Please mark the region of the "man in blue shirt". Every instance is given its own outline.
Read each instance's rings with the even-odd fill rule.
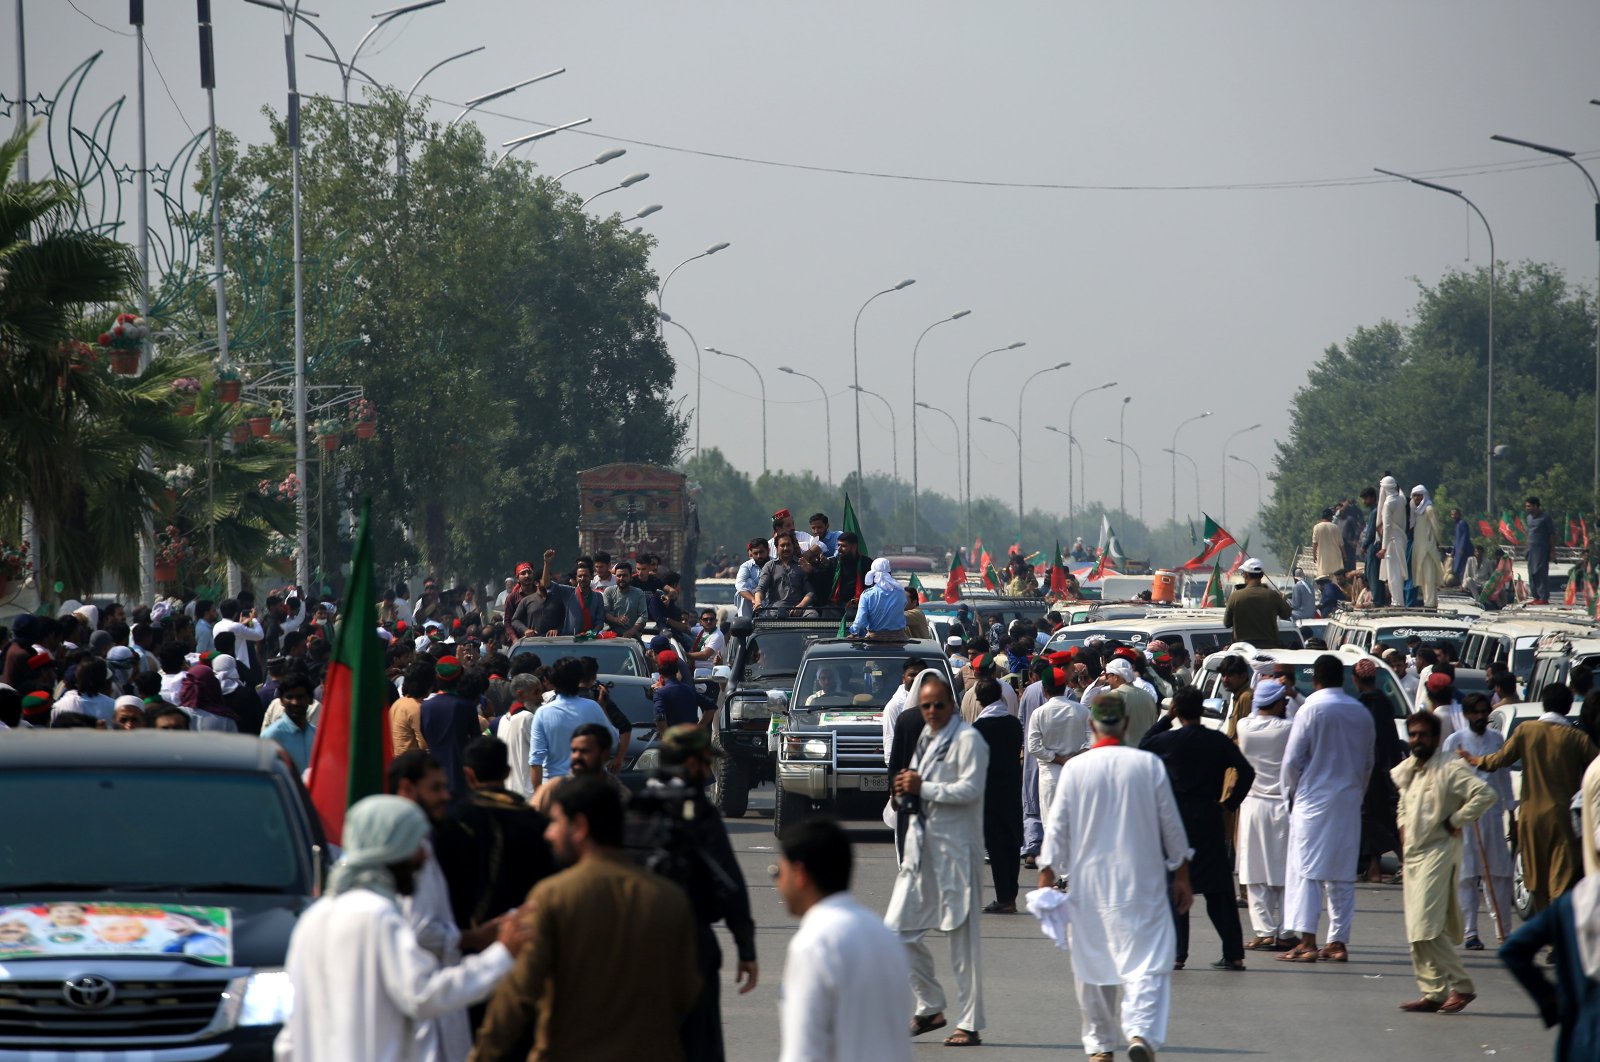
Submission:
[[[661,680],[653,694],[657,734],[664,734],[668,728],[684,723],[699,725],[717,710],[716,702],[700,693],[692,683],[683,681],[680,660],[676,654],[669,651],[663,651],[657,654],[657,667]]]
[[[529,762],[531,790],[536,790],[545,780],[564,777],[571,772],[570,749],[572,734],[582,725],[592,723],[603,725],[612,734],[612,747],[616,747],[619,734],[598,702],[578,695],[583,678],[583,664],[578,658],[568,656],[558,660],[550,667],[550,679],[556,695],[541,705],[534,714]]]
[[[1528,586],[1533,604],[1548,604],[1549,591],[1548,587],[1549,571],[1555,528],[1552,518],[1543,510],[1539,497],[1528,497],[1525,502],[1527,543],[1526,554],[1528,573]]]
[[[277,686],[278,699],[283,709],[283,715],[261,731],[261,738],[274,741],[286,752],[297,771],[304,772],[308,766],[315,735],[315,727],[308,720],[308,713],[312,700],[312,691],[309,679],[303,671],[291,670],[282,677]]]
[[[809,519],[809,524],[814,543],[822,547],[824,556],[832,558],[837,554],[840,531],[830,530],[829,519],[826,514],[819,512],[812,515]]]
[[[866,576],[867,586],[860,598],[855,619],[849,629],[852,637],[883,638],[901,640],[906,639],[905,592],[892,577],[888,559],[880,558],[875,560]]]
[[[748,559],[742,563],[735,575],[735,588],[737,596],[737,616],[742,617],[749,617],[753,615],[761,571],[770,559],[769,548],[766,539],[752,538],[747,545]]]

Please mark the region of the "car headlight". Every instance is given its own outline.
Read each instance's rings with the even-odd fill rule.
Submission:
[[[832,741],[826,737],[800,735],[785,735],[782,750],[782,758],[790,760],[808,759],[813,760],[826,760],[831,757]]]
[[[763,699],[738,698],[733,701],[730,710],[731,719],[736,722],[760,720],[767,717],[769,713],[767,702]]]
[[[643,751],[633,763],[632,770],[639,771],[653,771],[659,769],[660,763],[660,752],[658,748],[652,747]]]
[[[284,969],[262,969],[245,978],[239,1002],[236,1024],[240,1026],[259,1026],[284,1024],[288,1019],[293,1009],[294,989],[289,975]]]

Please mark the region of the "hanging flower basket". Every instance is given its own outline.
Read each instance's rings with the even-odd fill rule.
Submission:
[[[371,420],[358,421],[355,425],[355,432],[358,439],[365,440],[369,440],[375,437],[376,427],[375,421]]]
[[[154,574],[157,582],[169,583],[177,581],[178,566],[176,562],[166,562],[156,561],[154,568]]]
[[[248,429],[255,438],[265,438],[270,434],[272,423],[270,416],[256,416],[248,419]]]
[[[243,383],[238,379],[223,379],[218,381],[216,391],[219,401],[228,404],[237,404],[240,400]]]
[[[336,452],[340,445],[340,436],[337,434],[326,434],[321,437],[324,450],[329,453]]]
[[[233,427],[231,436],[232,440],[235,445],[241,445],[247,443],[251,437],[251,427],[247,424],[241,424]]]
[[[140,350],[114,349],[110,353],[110,362],[112,370],[115,374],[128,376],[137,375],[139,371]]]
[[[179,405],[177,409],[177,414],[181,417],[188,417],[194,415],[196,408],[195,402],[187,402]]]

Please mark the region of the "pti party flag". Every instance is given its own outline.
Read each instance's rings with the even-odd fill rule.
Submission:
[[[1511,557],[1503,555],[1480,593],[1478,600],[1479,604],[1486,607],[1499,596],[1502,591],[1511,580],[1513,575]]]
[[[1220,607],[1224,606],[1223,577],[1219,561],[1216,561],[1201,598],[1201,605],[1207,607]]]
[[[947,603],[954,604],[961,599],[962,591],[966,578],[966,571],[959,546],[953,555],[948,574],[943,597]]]
[[[1117,561],[1125,560],[1125,555],[1114,530],[1109,523],[1107,516],[1103,514],[1097,551],[1103,558],[1108,556]]]
[[[330,843],[340,843],[346,809],[361,799],[384,792],[384,772],[391,750],[384,692],[386,680],[383,645],[376,633],[374,619],[377,601],[370,532],[371,506],[369,498],[363,504],[351,565],[350,578],[341,604],[332,653],[324,678],[324,689],[310,762],[308,790]]]
[[[1565,590],[1563,601],[1564,606],[1571,607],[1576,604],[1579,585],[1582,581],[1582,575],[1579,565],[1574,564],[1571,569]]]
[[[909,596],[913,596],[917,605],[925,604],[929,598],[925,588],[915,573],[911,573],[906,590]]]
[[[985,586],[995,593],[999,593],[1005,584],[986,553],[983,559],[982,577]]]
[[[1225,529],[1208,515],[1202,514],[1204,518],[1204,538],[1201,551],[1197,556],[1184,564],[1180,570],[1202,569],[1205,564],[1213,560],[1226,548],[1237,544],[1236,539]]]
[[[1239,548],[1239,552],[1226,574],[1230,578],[1236,574],[1243,563],[1248,557],[1249,536],[1246,536],[1245,540]]]
[[[1481,537],[1492,539],[1495,535],[1495,529],[1486,516],[1479,518],[1477,524]]]
[[[1051,593],[1059,595],[1066,593],[1066,578],[1068,570],[1057,539],[1052,563],[1049,574],[1049,589]]]
[[[841,530],[854,533],[857,537],[857,550],[863,556],[870,556],[856,513],[852,505],[847,491],[844,496],[843,511]]]
[[[1570,513],[1564,514],[1564,524],[1566,528],[1567,536],[1564,544],[1568,547],[1576,547],[1579,541],[1578,534],[1578,522],[1572,517]]]

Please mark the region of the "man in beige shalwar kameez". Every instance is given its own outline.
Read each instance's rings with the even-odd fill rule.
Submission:
[[[1422,997],[1399,1006],[1404,1011],[1458,1013],[1477,996],[1455,949],[1462,933],[1463,919],[1457,897],[1457,883],[1462,861],[1462,831],[1495,804],[1497,794],[1458,759],[1438,754],[1441,730],[1439,717],[1431,712],[1417,712],[1406,720],[1412,756],[1390,771],[1399,793],[1398,820],[1402,833],[1406,925],[1415,975]]]

